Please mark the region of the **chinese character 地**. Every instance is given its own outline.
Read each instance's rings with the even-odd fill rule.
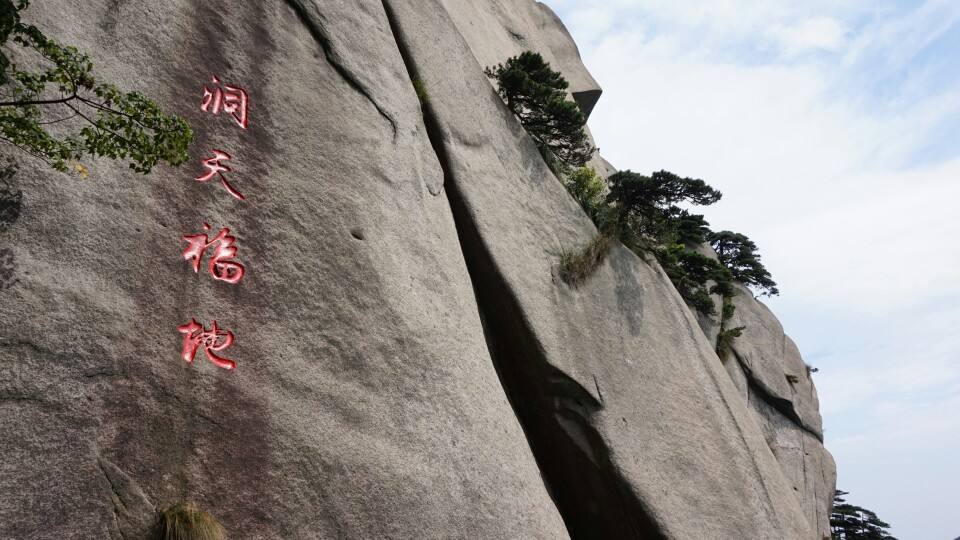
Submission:
[[[248,97],[246,91],[242,88],[230,85],[222,84],[218,77],[212,75],[211,80],[216,85],[212,91],[205,85],[203,89],[203,97],[200,109],[205,112],[210,112],[215,115],[219,114],[221,110],[232,115],[239,126],[243,129],[247,129],[248,125]]]
[[[219,176],[221,182],[231,195],[240,200],[245,200],[245,196],[243,195],[230,185],[223,173],[228,172],[232,170],[227,166],[222,164],[221,161],[228,161],[232,158],[229,154],[221,150],[213,149],[214,157],[203,160],[202,163],[207,169],[207,173],[194,179],[199,182],[206,182],[210,180],[215,176]]]
[[[190,244],[181,256],[186,260],[192,262],[194,272],[198,273],[203,255],[206,249],[212,245],[218,244],[208,262],[208,270],[214,279],[234,284],[240,281],[245,273],[245,266],[231,259],[237,255],[238,248],[233,245],[237,237],[231,236],[229,228],[222,228],[211,241],[205,233],[190,235],[184,235],[183,239]],[[211,230],[209,224],[204,223],[204,230]]]
[[[188,363],[192,363],[198,349],[202,347],[209,361],[218,367],[223,369],[232,370],[236,368],[236,362],[219,356],[215,353],[224,350],[232,345],[234,338],[232,332],[221,330],[217,325],[216,321],[213,321],[211,329],[207,330],[199,323],[194,318],[190,322],[177,328],[178,332],[184,334],[181,357]]]

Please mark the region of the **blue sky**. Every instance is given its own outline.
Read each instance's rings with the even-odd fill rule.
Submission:
[[[546,0],[573,33],[586,64],[605,91],[589,122],[602,154],[618,168],[647,172],[664,168],[683,175],[703,178],[725,193],[722,202],[703,210],[714,228],[743,232],[758,242],[766,264],[780,284],[781,296],[769,302],[817,373],[828,447],[838,461],[840,488],[851,492],[850,501],[877,511],[901,540],[951,540],[960,535],[960,246],[960,1],[824,0]]]

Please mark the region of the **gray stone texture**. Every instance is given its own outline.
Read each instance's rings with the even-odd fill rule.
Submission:
[[[481,67],[492,66],[503,62],[508,58],[529,50],[539,52],[554,69],[562,73],[570,85],[568,90],[588,117],[601,94],[601,89],[583,63],[576,45],[566,28],[554,12],[544,3],[527,0],[441,0],[441,4],[449,15],[459,33],[463,36]]]
[[[303,12],[328,41],[327,52],[287,2],[35,1],[26,14],[52,36],[90,53],[98,75],[155,97],[164,108],[186,116],[197,133],[190,164],[175,170],[164,167],[144,178],[109,160],[92,162],[90,178],[82,181],[25,158],[15,178],[24,197],[19,219],[0,234],[0,247],[14,251],[18,284],[0,291],[0,364],[5,375],[0,400],[0,538],[140,538],[157,510],[187,498],[221,519],[231,538],[558,538],[567,535],[489,357],[437,161],[424,132],[420,108],[379,2],[305,2]],[[232,228],[248,275],[236,286],[213,280],[181,259],[182,235],[200,232],[203,222]],[[240,364],[234,372],[220,371],[199,354],[192,366],[179,359],[181,336],[175,328],[193,318],[208,325],[213,320],[236,334],[236,344],[222,353]],[[251,97],[250,130],[199,110],[203,86],[212,74],[247,88]],[[240,204],[215,182],[198,184],[199,162],[214,146],[232,153],[230,181],[249,198]]]
[[[523,423],[540,431],[528,435],[573,536],[629,536],[653,530],[670,538],[813,538],[793,492],[750,413],[696,323],[661,270],[619,247],[582,288],[574,290],[547,278],[563,250],[576,249],[594,237],[596,230],[545,166],[531,141],[491,88],[483,92],[482,63],[452,21],[458,18],[430,2],[389,1],[412,74],[425,85],[430,98],[425,109],[447,173],[447,186],[499,370]],[[569,469],[583,453],[606,480],[587,486]],[[604,501],[603,508],[590,508],[590,499]],[[547,379],[551,384],[530,394]]]
[[[53,37],[90,53],[98,74],[128,90],[140,90],[189,120],[197,135],[188,165],[141,176],[110,160],[92,160],[89,180],[67,176],[13,151],[19,169],[0,186],[2,202],[0,313],[0,538],[135,538],[144,536],[161,509],[186,499],[217,516],[232,538],[620,538],[811,539],[824,517],[821,496],[832,483],[832,461],[817,440],[820,425],[813,383],[782,384],[774,371],[803,367],[799,355],[762,309],[748,304],[740,315],[759,328],[735,350],[744,360],[724,366],[660,268],[619,246],[582,288],[570,289],[553,276],[559,255],[591,241],[596,230],[544,163],[522,128],[497,97],[481,69],[527,49],[538,50],[571,81],[571,92],[588,114],[600,93],[564,27],[545,5],[527,0],[295,0],[267,3],[220,0],[52,0],[32,5],[26,15]],[[204,222],[231,229],[249,274],[236,286],[217,281],[180,258],[184,234],[199,233]],[[178,327],[193,318],[232,330],[237,342],[222,353],[240,364],[232,373],[218,369],[199,353],[193,365],[181,361]],[[202,88],[212,74],[246,87],[252,97],[249,131],[199,110]],[[218,184],[193,181],[213,147],[232,153],[230,181],[249,198],[240,204]],[[752,387],[793,405],[755,399]],[[426,87],[427,101],[419,104],[412,79]]]
[[[737,293],[733,299],[735,310],[733,317],[726,324],[727,328],[745,327],[741,336],[734,339],[725,366],[739,393],[749,404],[764,431],[767,442],[801,500],[808,522],[815,527],[819,538],[830,538],[829,516],[836,482],[836,465],[823,444],[823,432],[818,399],[812,376],[792,339],[785,334],[781,324],[766,305],[755,297],[748,288],[737,284]],[[698,320],[706,336],[715,344],[719,326],[717,318],[699,315]],[[717,256],[709,246],[698,246],[699,252],[712,257]]]

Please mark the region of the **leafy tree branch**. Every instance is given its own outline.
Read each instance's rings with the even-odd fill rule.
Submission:
[[[6,93],[0,103],[0,139],[9,143],[45,161],[57,170],[66,171],[69,163],[87,156],[98,156],[127,160],[134,171],[146,174],[161,161],[173,166],[181,165],[188,159],[187,148],[194,138],[188,123],[180,117],[165,114],[151,99],[137,92],[124,93],[110,83],[100,81],[92,75],[93,65],[88,56],[74,47],[61,45],[43,34],[37,27],[22,22],[20,12],[29,6],[29,0],[0,0],[0,86]],[[11,60],[11,55],[19,59],[35,58],[30,70]],[[59,124],[53,133],[45,127]]]

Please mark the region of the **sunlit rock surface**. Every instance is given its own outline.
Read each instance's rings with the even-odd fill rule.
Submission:
[[[734,339],[728,356],[724,364],[743,399],[747,401],[762,429],[767,442],[800,500],[808,522],[814,526],[819,537],[830,537],[829,516],[836,484],[836,465],[823,444],[823,432],[816,389],[813,382],[811,368],[802,359],[796,344],[784,332],[781,324],[768,308],[745,287],[739,286],[732,302],[736,308],[733,316],[726,324],[727,328],[744,327],[741,336]],[[699,322],[705,333],[714,343],[719,328],[718,321],[701,316]],[[701,252],[715,256],[709,247],[701,246]]]
[[[620,247],[585,285],[573,291],[553,277],[558,256],[589,241],[596,232],[491,88],[482,69],[528,48],[540,51],[571,80],[571,93],[588,113],[600,93],[557,16],[539,2],[433,0],[240,2],[52,0],[30,6],[26,17],[60,40],[89,53],[99,76],[154,97],[166,110],[186,116],[198,136],[188,165],[142,177],[109,160],[92,160],[89,180],[66,176],[11,150],[18,167],[3,186],[0,235],[0,538],[142,538],[159,512],[182,499],[194,502],[220,519],[232,538],[816,538],[826,507],[817,495],[832,487],[832,461],[819,443],[820,424],[813,384],[780,382],[773,372],[803,365],[786,344],[769,364],[771,331],[742,339],[740,372],[723,365],[661,269]],[[230,228],[248,274],[236,285],[214,280],[181,258],[185,234],[201,233],[204,224]],[[239,363],[235,371],[219,370],[200,353],[191,365],[180,359],[181,326],[192,319],[231,330],[237,341],[221,353]],[[202,90],[212,75],[246,88],[252,101],[249,130],[200,110]],[[237,202],[217,182],[194,182],[214,147],[232,154],[230,182],[248,198]],[[823,474],[795,474],[808,448]],[[790,404],[756,402],[751,384]],[[767,323],[766,315],[747,306],[741,313]],[[421,105],[413,81],[426,91]]]

